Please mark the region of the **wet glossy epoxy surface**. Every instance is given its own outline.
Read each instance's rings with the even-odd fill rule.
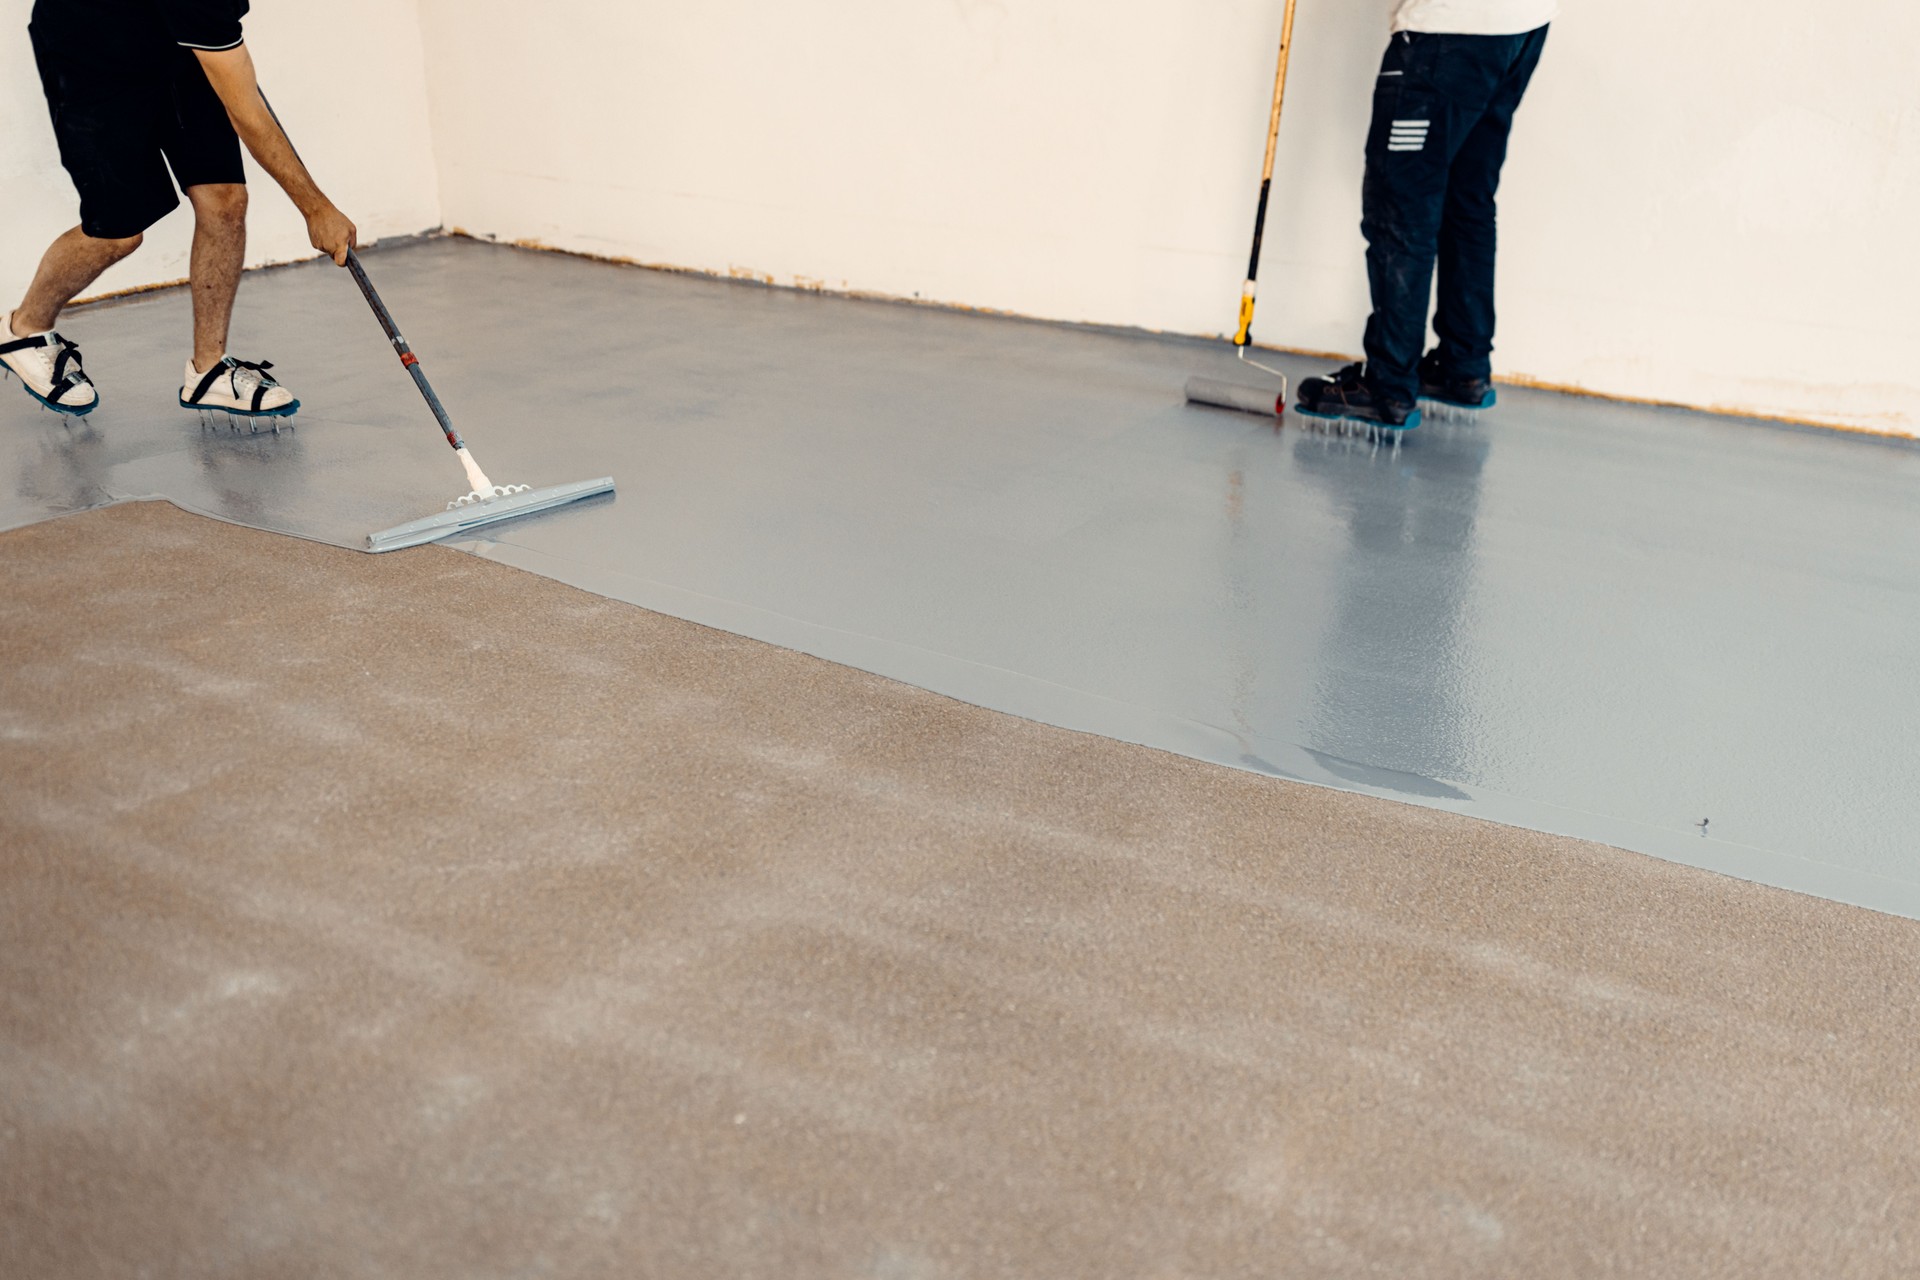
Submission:
[[[852,664],[1003,710],[1217,760],[1619,844],[1778,884],[1920,916],[1920,735],[1913,732],[1920,634],[1920,450],[1516,390],[1480,425],[1429,424],[1395,452],[1181,403],[1188,374],[1237,375],[1229,352],[1198,344],[764,290],[446,240],[370,256],[368,266],[481,460],[496,480],[543,485],[612,473],[621,496],[495,529],[466,548],[634,602]],[[307,405],[292,431],[258,437],[207,430],[173,406],[188,300],[174,291],[74,313],[62,328],[83,346],[106,403],[89,423],[70,426],[38,412],[13,384],[0,404],[0,526],[129,496],[161,494],[193,510],[350,546],[461,492],[460,472],[344,274],[309,265],[248,277],[235,353],[271,360]]]

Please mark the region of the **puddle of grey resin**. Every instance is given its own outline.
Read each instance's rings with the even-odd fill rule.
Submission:
[[[1803,891],[1920,917],[1920,662],[1920,449],[1726,419],[1513,390],[1477,425],[1430,422],[1396,451],[1183,403],[1187,376],[1248,377],[1222,346],[756,288],[450,240],[375,253],[368,266],[480,459],[496,480],[537,485],[611,473],[620,496],[497,527],[459,547],[599,592],[1025,716],[1242,767],[1610,843]],[[280,436],[207,431],[171,404],[186,339],[187,297],[174,291],[74,312],[62,327],[84,346],[106,404],[77,427],[38,412],[14,386],[0,403],[0,527],[145,494],[226,519],[358,548],[368,532],[432,511],[463,489],[458,468],[344,273],[318,263],[249,276],[241,296],[236,353],[271,360],[308,406]]]

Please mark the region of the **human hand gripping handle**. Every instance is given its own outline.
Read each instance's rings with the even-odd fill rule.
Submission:
[[[328,255],[340,266],[347,266],[352,252],[357,246],[357,227],[337,207],[328,202],[323,207],[306,215],[309,238],[313,247]]]

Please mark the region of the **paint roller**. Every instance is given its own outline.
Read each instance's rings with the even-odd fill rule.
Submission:
[[[1231,409],[1268,416],[1284,417],[1287,393],[1283,377],[1280,390],[1249,386],[1195,375],[1186,382],[1185,395],[1188,402]]]
[[[1192,377],[1184,389],[1189,402],[1284,418],[1287,396],[1287,375],[1248,357],[1257,293],[1257,280],[1277,149],[1277,142],[1289,61],[1296,0],[1287,0],[1283,14],[1282,32],[1248,269],[1242,292],[1237,329],[1233,340],[1237,357],[1246,364],[1281,380],[1277,396],[1272,390],[1229,383],[1210,378]]]

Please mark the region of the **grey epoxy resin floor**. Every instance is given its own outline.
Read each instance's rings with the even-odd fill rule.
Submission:
[[[1428,424],[1396,451],[1183,404],[1188,374],[1237,375],[1230,352],[1215,345],[765,289],[443,239],[370,254],[368,267],[493,478],[542,485],[612,473],[620,494],[492,530],[457,546],[635,603],[851,664],[990,707],[1234,765],[1592,839],[1905,915],[1920,916],[1920,529],[1920,450],[1900,444],[1518,390],[1478,425]],[[314,263],[251,275],[243,288],[235,353],[271,360],[307,405],[290,431],[255,436],[208,429],[172,404],[187,336],[188,298],[178,289],[76,310],[64,322],[102,388],[103,408],[79,425],[40,412],[11,383],[0,400],[0,528],[131,497],[162,495],[193,511],[350,547],[463,491],[459,470],[344,273]]]

